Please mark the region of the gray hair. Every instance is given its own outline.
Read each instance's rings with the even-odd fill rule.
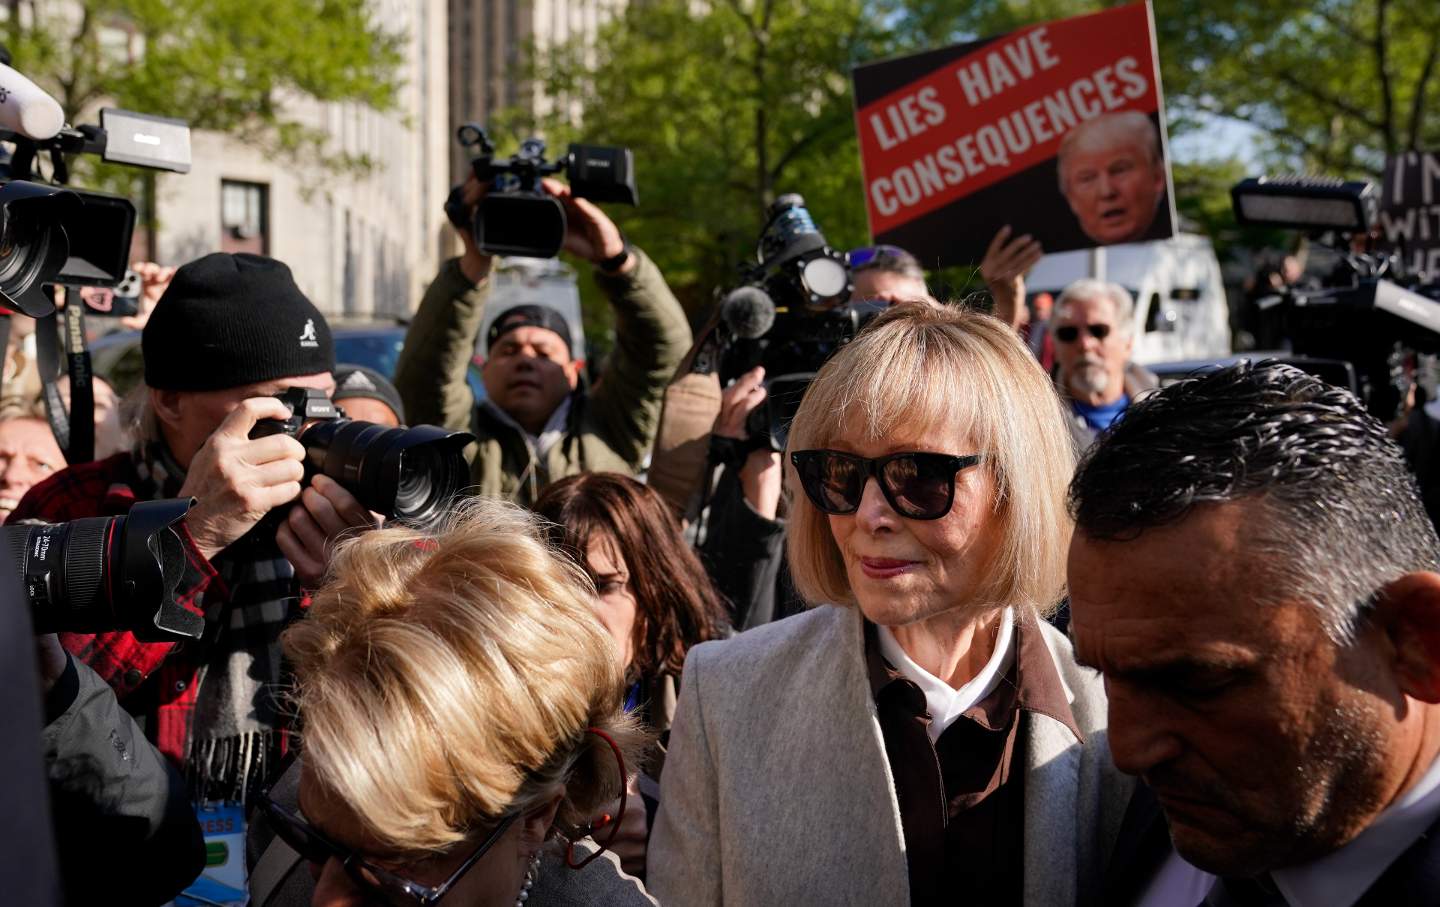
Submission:
[[[1401,450],[1355,396],[1288,365],[1245,362],[1181,381],[1137,401],[1085,456],[1070,487],[1070,507],[1082,535],[1099,540],[1132,540],[1147,529],[1180,522],[1199,505],[1241,502],[1254,505],[1260,518],[1249,525],[1249,545],[1267,557],[1270,567],[1254,580],[1268,601],[1298,596],[1315,604],[1325,633],[1339,646],[1353,641],[1357,626],[1387,584],[1412,571],[1440,571],[1440,543]]]
[[[1090,278],[1083,278],[1073,282],[1067,286],[1056,301],[1053,310],[1054,314],[1050,320],[1050,328],[1052,332],[1058,327],[1059,313],[1068,305],[1074,302],[1101,299],[1108,299],[1114,308],[1116,323],[1113,328],[1125,335],[1133,334],[1134,310],[1134,301],[1128,290],[1119,284]]]
[[[1070,151],[1077,145],[1096,135],[1106,135],[1136,145],[1144,150],[1152,166],[1159,166],[1163,159],[1158,131],[1148,115],[1135,111],[1124,111],[1116,113],[1105,114],[1083,123],[1065,135],[1060,144],[1057,154],[1057,173],[1062,194],[1066,192],[1064,164]]]

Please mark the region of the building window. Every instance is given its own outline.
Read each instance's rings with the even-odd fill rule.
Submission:
[[[222,179],[221,250],[230,253],[246,252],[268,256],[268,185]]]

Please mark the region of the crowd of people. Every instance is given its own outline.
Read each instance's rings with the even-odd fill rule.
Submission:
[[[1433,903],[1440,888],[1440,545],[1400,448],[1354,396],[1284,364],[1243,362],[1164,386],[1131,359],[1135,303],[1123,287],[1089,279],[1027,304],[1023,277],[1042,252],[1032,238],[1001,231],[982,263],[994,314],[930,296],[916,259],[888,245],[849,254],[855,297],[888,305],[810,381],[781,451],[762,445],[706,477],[704,536],[644,476],[672,386],[698,339],[658,267],[596,206],[547,181],[568,216],[565,250],[587,263],[615,315],[615,349],[592,387],[566,317],[539,303],[508,308],[485,324],[492,261],[466,232],[423,296],[393,377],[337,362],[327,321],[278,259],[220,252],[152,275],[142,337],[144,380],[124,401],[96,392],[99,460],[66,465],[14,339],[0,424],[0,505],[10,525],[124,515],[136,502],[189,497],[172,592],[206,629],[186,643],[139,638],[131,627],[37,637],[46,763],[66,901],[165,904],[200,873],[207,857],[195,811],[226,803],[244,810],[250,904],[665,905],[849,904],[1364,905]],[[309,468],[304,444],[256,425],[293,415],[277,394],[296,387],[322,391],[353,417],[389,427],[427,423],[470,433],[470,485],[434,523],[412,526],[370,511],[344,484]],[[767,390],[759,368],[723,388],[710,435],[742,442]],[[464,378],[478,347],[486,398],[477,402]],[[463,200],[481,206],[485,188],[471,179]]]

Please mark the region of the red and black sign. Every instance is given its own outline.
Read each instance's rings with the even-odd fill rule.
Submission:
[[[927,266],[977,263],[996,232],[1006,224],[1039,240],[1047,253],[1173,236],[1175,224],[1163,116],[1163,101],[1149,5],[1138,3],[1090,15],[1036,25],[997,37],[858,67],[853,73],[857,120],[871,233],[875,241],[897,245],[915,254]]]

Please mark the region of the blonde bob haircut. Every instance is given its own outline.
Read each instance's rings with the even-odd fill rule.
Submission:
[[[791,426],[787,451],[835,447],[846,430],[863,432],[852,443],[880,441],[904,426],[909,437],[958,425],[976,448],[942,452],[960,455],[980,453],[995,490],[994,514],[1001,522],[1002,544],[970,601],[983,610],[1008,606],[1048,615],[1064,595],[1066,553],[1072,526],[1064,498],[1076,462],[1072,437],[1054,385],[1014,331],[996,318],[951,305],[901,303],[886,310],[824,365],[807,390]],[[843,560],[829,527],[829,518],[809,501],[787,456],[788,487],[792,503],[787,545],[790,567],[797,589],[811,603],[855,604]]]
[[[605,802],[618,795],[622,781],[612,749],[588,728],[604,730],[620,745],[630,766],[645,740],[622,711],[622,680],[612,643],[592,611],[593,586],[583,571],[541,542],[535,519],[512,505],[477,499],[460,506],[443,528],[431,534],[401,527],[366,533],[342,544],[307,616],[283,633],[282,646],[298,677],[293,698],[301,716],[305,766],[322,789],[348,804],[369,833],[396,855],[419,856],[455,845],[507,814],[535,809],[562,795],[554,829],[576,834]]]

